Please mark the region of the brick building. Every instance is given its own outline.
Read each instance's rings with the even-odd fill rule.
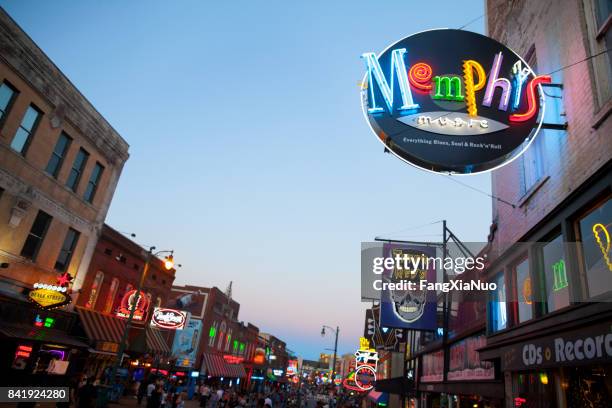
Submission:
[[[488,271],[489,279],[497,283],[497,291],[488,307],[487,346],[481,349],[480,356],[498,364],[505,391],[505,406],[567,407],[603,404],[612,399],[610,392],[612,373],[612,334],[609,329],[612,318],[612,265],[610,261],[610,231],[612,227],[611,176],[612,142],[612,69],[610,53],[588,58],[612,47],[609,2],[589,0],[502,1],[488,0],[486,4],[488,35],[522,54],[538,74],[550,73],[554,82],[563,88],[546,88],[547,118],[568,123],[566,128],[544,130],[521,158],[492,173],[492,193],[508,202],[516,203],[514,207],[494,200],[490,245],[493,256]]]
[[[0,310],[3,317],[0,328],[2,366],[15,384],[23,381],[31,385],[43,383],[80,370],[80,358],[87,354],[88,344],[73,333],[78,320],[70,305],[57,310],[41,311],[26,300],[35,283],[56,285],[61,274],[64,284],[68,276],[72,278],[67,292],[75,302],[88,271],[88,267],[125,162],[128,158],[128,145],[125,141],[31,39],[4,11],[0,9],[0,265]],[[56,375],[47,378],[50,370]],[[53,360],[62,360],[58,363],[49,364]]]

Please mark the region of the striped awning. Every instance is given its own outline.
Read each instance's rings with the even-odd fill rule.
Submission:
[[[84,328],[86,334],[91,341],[96,342],[103,342],[120,343],[125,327],[125,321],[117,317],[81,307],[75,307],[78,313]]]
[[[170,355],[170,349],[160,330],[150,327],[146,328],[146,341],[147,351],[151,352],[154,354],[159,354]]]
[[[230,364],[226,362],[224,358],[220,355],[205,353],[204,352],[201,372],[212,377],[242,378],[246,378],[246,373],[243,364]]]

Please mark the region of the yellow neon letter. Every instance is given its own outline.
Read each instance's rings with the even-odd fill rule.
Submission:
[[[465,99],[467,110],[469,116],[477,116],[477,109],[475,99],[475,92],[483,88],[486,81],[486,75],[484,69],[477,61],[471,60],[467,60],[463,62],[463,73],[465,92]],[[478,78],[478,82],[474,84],[474,70],[476,73]]]

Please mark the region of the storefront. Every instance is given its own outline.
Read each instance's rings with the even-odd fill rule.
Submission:
[[[487,346],[480,349],[481,357],[491,361],[498,361],[505,380],[506,405],[544,407],[605,406],[612,398],[612,302],[612,270],[611,253],[612,197],[610,163],[585,183],[556,208],[525,238],[523,243],[508,250],[491,265],[491,279],[498,282],[498,290],[490,302]]]
[[[206,377],[208,382],[214,384],[222,384],[228,386],[240,386],[240,384],[245,382],[246,376],[246,372],[242,363],[232,359],[231,358],[229,363],[223,355],[208,353],[204,353],[203,355],[200,373]]]
[[[14,294],[12,297],[0,296],[0,315],[3,319],[0,325],[0,354],[7,379],[16,385],[26,384],[30,385],[53,384],[61,385],[67,383],[69,378],[81,372],[87,355],[88,344],[86,339],[75,335],[75,327],[77,320],[77,314],[57,309],[53,310],[44,310],[25,300],[23,295]]]

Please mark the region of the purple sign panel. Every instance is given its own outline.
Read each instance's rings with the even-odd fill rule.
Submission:
[[[467,338],[450,346],[450,353],[449,370],[447,377],[449,381],[476,380],[490,380],[495,379],[493,363],[486,361],[481,361],[479,356],[478,349],[486,346],[486,339],[484,335],[480,335]]]
[[[393,268],[385,268],[382,274],[382,282],[391,284],[383,287],[381,294],[380,323],[382,327],[419,330],[429,330],[433,331],[437,330],[436,299],[436,292],[418,289],[420,281],[425,280],[429,283],[436,283],[435,263],[433,261],[436,255],[435,248],[413,245],[405,245],[393,243],[386,243],[383,247],[383,259],[391,258],[395,260]],[[408,283],[412,283],[414,289],[408,289]],[[389,286],[393,286],[395,289],[388,289]]]

